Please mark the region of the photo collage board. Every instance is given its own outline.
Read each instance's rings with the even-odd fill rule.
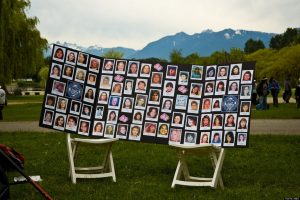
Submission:
[[[255,62],[247,62],[205,66],[195,65],[175,65],[167,63],[153,63],[136,60],[104,58],[59,45],[53,45],[53,49],[43,105],[39,125],[43,127],[81,135],[110,138],[117,138],[125,140],[165,144],[183,144],[188,145],[208,143],[223,147],[248,147],[249,141],[251,105],[251,97]]]

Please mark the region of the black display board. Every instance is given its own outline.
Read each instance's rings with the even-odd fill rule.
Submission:
[[[196,65],[175,65],[167,63],[155,63],[133,60],[104,58],[58,45],[54,45],[45,94],[40,120],[40,126],[61,131],[88,136],[94,136],[163,144],[180,143],[188,145],[209,143],[224,147],[247,147],[249,142],[251,103],[251,96],[255,62],[232,63],[221,65],[200,66]]]

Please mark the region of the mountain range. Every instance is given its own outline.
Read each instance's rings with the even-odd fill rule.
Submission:
[[[156,41],[151,42],[143,48],[139,50],[123,47],[106,48],[96,45],[85,47],[81,46],[77,44],[73,44],[65,42],[55,42],[58,44],[75,49],[96,55],[100,56],[112,49],[124,53],[124,58],[131,59],[135,58],[136,59],[149,58],[154,57],[168,60],[171,52],[175,49],[181,51],[182,55],[186,56],[192,53],[197,53],[201,56],[209,56],[214,52],[223,50],[228,51],[232,48],[239,48],[243,50],[247,40],[252,39],[256,40],[260,39],[264,43],[265,47],[269,47],[269,43],[271,38],[277,34],[264,32],[241,30],[226,29],[216,32],[210,30],[206,30],[200,33],[196,33],[192,35],[189,35],[183,32],[180,32],[173,35],[166,36]],[[49,49],[45,52],[45,56],[49,56],[52,50],[50,45]]]

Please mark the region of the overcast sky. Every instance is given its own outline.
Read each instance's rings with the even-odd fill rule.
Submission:
[[[277,33],[283,33],[287,27],[300,27],[300,0],[271,0],[267,1],[261,0],[167,0],[58,0],[31,0],[31,6],[27,13],[31,16],[35,16],[39,18],[39,23],[37,27],[43,36],[51,43],[57,41],[75,43],[83,46],[98,45],[104,47],[113,47],[120,46],[137,49],[141,49],[150,42],[160,39],[162,37],[175,34],[182,31],[188,34],[199,33],[207,29],[218,31],[228,28],[250,30]]]

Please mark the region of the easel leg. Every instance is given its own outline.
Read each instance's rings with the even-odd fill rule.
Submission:
[[[213,151],[212,150],[213,165],[215,169],[213,177],[213,181],[212,181],[215,188],[217,187],[218,182],[219,182],[221,189],[224,190],[224,186],[221,174],[221,171],[225,154],[224,149],[222,148],[219,154],[218,160],[216,153]]]
[[[70,169],[70,173],[69,173],[71,176],[72,183],[75,184],[76,182],[75,172],[74,161],[75,152],[73,152],[71,140],[70,135],[68,132],[66,141],[67,143],[68,155],[69,159]],[[76,150],[76,147],[75,148]]]

